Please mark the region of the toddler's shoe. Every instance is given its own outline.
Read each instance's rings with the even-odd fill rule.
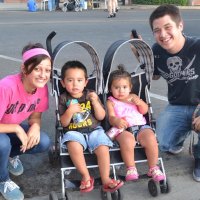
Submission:
[[[139,175],[137,171],[136,167],[129,167],[128,166],[126,175],[125,180],[127,181],[131,181],[138,180],[139,176]]]
[[[150,178],[151,176],[153,180],[157,182],[161,181],[165,179],[165,176],[162,172],[158,166],[157,166],[150,168],[147,174]]]
[[[16,156],[12,158],[9,158],[8,167],[9,172],[15,176],[19,176],[19,175],[23,174],[24,169],[22,164],[20,160],[19,161],[19,156]]]

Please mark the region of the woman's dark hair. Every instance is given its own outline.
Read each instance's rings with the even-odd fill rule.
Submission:
[[[132,85],[130,72],[129,74],[125,69],[124,65],[121,64],[117,66],[118,69],[113,71],[113,72],[110,73],[110,75],[108,83],[108,90],[110,91],[113,80],[115,80],[119,78],[127,78],[129,80],[131,87]]]
[[[88,78],[87,71],[86,67],[79,61],[73,60],[71,61],[69,61],[64,64],[61,70],[61,79],[64,80],[65,76],[65,72],[69,69],[75,69],[77,68],[83,70],[85,75],[85,79],[86,79]]]
[[[24,62],[24,69],[26,73],[26,74],[30,74],[37,65],[43,60],[49,57],[46,55],[38,55],[31,57],[31,58]],[[45,49],[41,43],[29,43],[29,44],[25,46],[22,50],[22,55],[27,51],[31,49],[37,48],[41,48]]]
[[[176,24],[177,26],[182,20],[182,19],[179,8],[177,6],[169,4],[164,4],[160,6],[155,9],[150,16],[149,21],[150,26],[153,31],[153,22],[154,20],[162,17],[166,15],[169,15],[171,18]]]

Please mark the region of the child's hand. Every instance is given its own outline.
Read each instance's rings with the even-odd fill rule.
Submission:
[[[200,131],[200,116],[199,116],[195,118],[192,123],[195,131],[198,132]]]
[[[98,95],[94,92],[90,92],[88,95],[90,101],[93,102],[98,101]]]
[[[69,110],[70,108],[70,112],[73,114],[76,113],[81,112],[81,105],[78,103],[74,103],[71,101],[68,107]]]
[[[128,100],[130,102],[136,105],[136,106],[141,105],[142,100],[137,96],[137,95],[134,94],[130,95],[130,96]]]
[[[120,117],[117,121],[116,126],[117,128],[122,129],[127,129],[128,127],[128,123],[126,122],[127,121],[121,118]]]

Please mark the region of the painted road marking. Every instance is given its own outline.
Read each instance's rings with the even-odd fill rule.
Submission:
[[[0,58],[2,58],[8,60],[19,62],[21,63],[22,61],[23,60],[19,59],[7,56],[1,55],[0,54]]]

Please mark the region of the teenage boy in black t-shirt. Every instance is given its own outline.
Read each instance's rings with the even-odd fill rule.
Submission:
[[[168,97],[169,103],[165,109],[160,115],[157,120],[157,125],[156,130],[161,151],[177,154],[183,150],[183,143],[190,132],[192,128],[192,115],[197,105],[200,101],[200,39],[186,36],[182,33],[183,29],[183,21],[178,7],[171,5],[161,5],[154,10],[149,18],[149,22],[156,42],[152,48],[154,55],[154,60],[155,68],[153,78],[155,80],[159,79],[161,75],[167,82],[168,86]],[[193,176],[196,181],[200,181],[200,133],[198,136],[198,142],[194,147],[195,166],[193,172]]]

